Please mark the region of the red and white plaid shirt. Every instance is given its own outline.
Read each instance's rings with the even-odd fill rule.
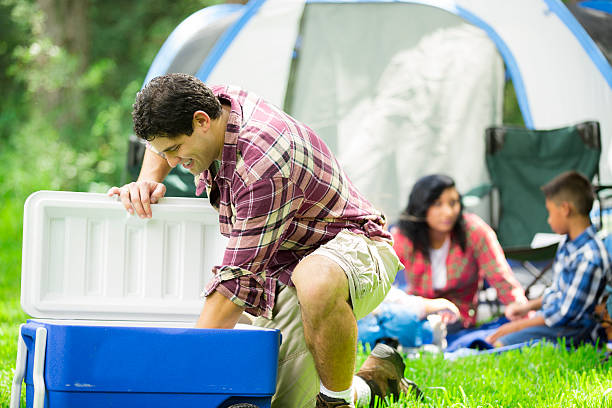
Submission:
[[[394,241],[394,248],[404,267],[408,293],[430,298],[445,298],[453,302],[459,309],[465,326],[472,326],[476,321],[476,313],[478,302],[478,290],[484,279],[497,290],[499,300],[505,304],[521,300],[526,300],[524,292],[508,264],[494,231],[477,215],[467,213],[463,215],[466,233],[466,250],[463,251],[455,237],[451,235],[451,243],[446,261],[447,273],[447,285],[441,289],[434,289],[433,284],[431,264],[420,251],[415,251],[411,240],[403,235],[397,227],[392,230]]]
[[[230,239],[221,265],[213,267],[214,277],[205,288],[204,296],[218,291],[253,315],[271,318],[275,299],[277,282],[292,286],[291,273],[302,258],[333,238],[344,229],[380,240],[391,240],[391,235],[383,229],[384,218],[353,186],[326,145],[311,129],[257,96],[235,87],[211,87],[214,94],[223,102],[232,104],[226,130],[221,164],[216,176],[209,170],[203,172],[197,187],[198,196],[206,189],[212,205],[219,210],[220,232]]]

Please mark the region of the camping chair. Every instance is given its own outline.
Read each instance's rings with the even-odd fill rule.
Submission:
[[[170,172],[163,182],[166,187],[165,197],[196,197],[196,188],[194,182],[194,176],[187,170],[181,166],[175,166]],[[128,182],[137,180],[141,168],[144,155],[146,149],[144,141],[132,134],[129,138],[127,161],[127,174],[129,178]],[[200,197],[207,197],[205,193]]]
[[[552,233],[547,221],[547,212],[545,206],[545,197],[539,188],[561,173],[570,170],[576,170],[583,174],[590,180],[599,180],[599,161],[601,150],[600,131],[598,122],[589,121],[567,127],[551,130],[534,130],[518,127],[503,126],[487,128],[485,136],[486,162],[494,190],[498,193],[491,200],[492,214],[497,206],[498,221],[496,228],[499,240],[507,258],[517,260],[535,279],[525,287],[527,296],[535,283],[539,281],[550,267],[556,251],[557,244],[552,244],[539,248],[531,248],[530,244],[536,233]],[[548,261],[543,268],[537,268],[533,262]]]

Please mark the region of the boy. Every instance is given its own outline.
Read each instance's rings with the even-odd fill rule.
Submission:
[[[594,199],[593,189],[588,179],[573,170],[559,175],[541,188],[546,198],[546,207],[549,213],[548,222],[555,233],[566,235],[559,245],[553,266],[554,276],[552,286],[545,290],[542,297],[528,301],[527,303],[510,305],[506,314],[512,321],[502,326],[486,340],[497,347],[520,343],[536,339],[544,339],[556,342],[558,338],[563,338],[577,346],[582,341],[595,341],[599,334],[599,327],[593,317],[594,308],[599,303],[605,287],[605,276],[610,267],[608,255],[602,241],[596,237],[596,231],[590,220],[589,215]],[[532,317],[523,318],[531,311],[537,311]]]

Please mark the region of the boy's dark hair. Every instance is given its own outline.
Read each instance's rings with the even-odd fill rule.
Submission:
[[[195,77],[187,74],[174,73],[156,77],[149,82],[143,89],[138,92],[133,108],[132,116],[134,123],[134,131],[138,137],[150,141],[157,137],[166,137],[173,138],[182,134],[191,135],[193,131],[193,113],[200,110],[208,114],[211,119],[217,119],[221,113],[221,105],[219,100],[205,84]]]
[[[542,187],[541,188],[546,198],[556,202],[565,201],[571,203],[580,215],[588,217],[592,207],[595,197],[593,188],[589,180],[583,175],[575,171],[567,171],[557,176]]]

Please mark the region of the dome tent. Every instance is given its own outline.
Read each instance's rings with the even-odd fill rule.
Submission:
[[[488,180],[484,159],[484,128],[500,123],[503,98],[504,66],[514,85],[520,109],[526,126],[533,128],[556,128],[586,120],[597,120],[601,124],[603,151],[600,167],[603,181],[609,183],[612,177],[609,139],[612,131],[612,68],[597,46],[564,5],[559,0],[448,0],[410,1],[252,0],[246,5],[225,5],[206,8],[186,19],[168,38],[152,65],[146,79],[169,72],[188,72],[211,84],[222,83],[236,84],[255,92],[281,107],[316,130],[335,152],[349,176],[362,192],[393,219],[405,202],[412,183],[421,175],[435,171],[452,174],[463,192]]]

